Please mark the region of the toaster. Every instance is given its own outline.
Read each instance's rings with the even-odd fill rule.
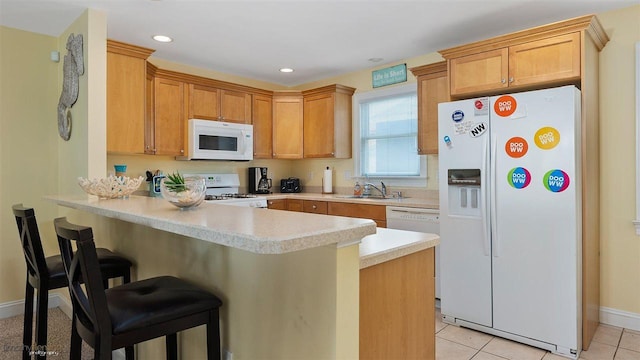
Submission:
[[[281,179],[280,184],[280,192],[283,193],[297,193],[301,192],[300,178],[293,178],[291,177],[286,179]]]

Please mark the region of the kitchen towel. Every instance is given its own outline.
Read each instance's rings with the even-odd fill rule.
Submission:
[[[332,193],[332,170],[328,167],[324,170],[323,179],[323,188],[322,192],[325,193]]]

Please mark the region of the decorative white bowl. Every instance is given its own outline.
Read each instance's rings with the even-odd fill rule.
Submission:
[[[182,209],[187,209],[196,207],[202,203],[205,197],[206,187],[205,180],[203,177],[196,176],[192,177],[185,177],[184,180],[185,184],[176,188],[176,184],[169,187],[164,182],[168,180],[168,178],[162,178],[160,188],[162,196],[172,204]]]
[[[106,199],[120,198],[128,196],[138,189],[144,178],[141,176],[137,178],[131,178],[124,176],[116,176],[110,175],[109,177],[105,178],[91,180],[80,177],[78,179],[78,183],[85,192],[91,195],[95,195],[101,198]]]

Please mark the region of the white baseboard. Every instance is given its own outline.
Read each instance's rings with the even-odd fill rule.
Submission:
[[[600,307],[600,322],[608,325],[620,327],[636,331],[640,331],[640,314],[636,313],[628,312],[611,308],[604,307]]]
[[[25,301],[23,300],[18,300],[0,304],[0,319],[7,318],[23,314]],[[64,297],[56,293],[48,293],[48,309],[59,307],[67,316],[71,317],[72,311],[72,307],[69,301]],[[34,297],[34,310],[35,312],[36,301]]]

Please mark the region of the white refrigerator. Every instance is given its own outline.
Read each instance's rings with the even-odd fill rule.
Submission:
[[[581,347],[581,228],[580,91],[573,86],[556,88],[444,103],[439,104],[439,168],[441,259],[441,312],[445,322],[471,328],[542,348],[575,359]]]

